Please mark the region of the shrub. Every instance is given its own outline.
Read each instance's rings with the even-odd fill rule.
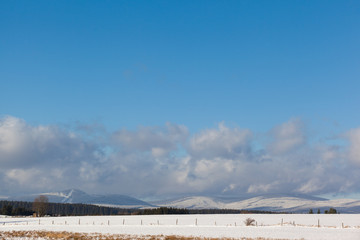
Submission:
[[[247,218],[244,222],[246,226],[254,226],[255,224],[255,219],[249,218]]]

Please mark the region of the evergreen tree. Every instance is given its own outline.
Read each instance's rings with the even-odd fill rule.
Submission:
[[[4,205],[1,210],[1,213],[4,215],[8,215],[8,216],[12,215],[12,213],[13,207],[10,205]]]
[[[325,214],[336,214],[337,212],[337,210],[333,208],[328,209],[330,210],[325,210]]]
[[[336,214],[337,212],[337,210],[333,208],[330,208],[329,210],[329,214]]]

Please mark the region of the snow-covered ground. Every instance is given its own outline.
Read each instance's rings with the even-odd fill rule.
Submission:
[[[324,239],[331,240],[346,239],[353,240],[360,239],[360,215],[356,214],[337,214],[333,215],[317,214],[228,214],[224,215],[158,215],[136,216],[96,216],[74,217],[17,218],[13,217],[0,217],[0,231],[27,230],[64,231],[88,233],[119,234],[144,235],[169,235],[211,237],[231,237],[235,238],[248,237],[255,238],[259,237],[283,239]],[[257,226],[245,226],[244,222],[246,218],[251,218],[255,219]]]

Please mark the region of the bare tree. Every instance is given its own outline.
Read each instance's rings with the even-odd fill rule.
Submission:
[[[33,206],[33,210],[35,211],[36,215],[36,216],[40,217],[44,216],[47,212],[48,206],[48,197],[44,196],[45,195],[40,195],[34,199]]]

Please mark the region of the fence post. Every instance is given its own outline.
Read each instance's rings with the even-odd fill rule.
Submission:
[[[320,220],[318,218],[318,229],[320,226]]]

